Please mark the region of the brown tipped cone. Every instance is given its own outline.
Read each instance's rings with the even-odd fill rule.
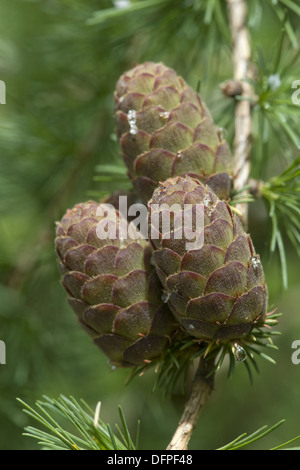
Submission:
[[[154,260],[159,277],[164,287],[170,308],[185,331],[197,338],[209,341],[216,340],[223,342],[241,339],[248,335],[255,325],[262,326],[265,320],[268,298],[268,293],[263,270],[259,257],[256,253],[250,237],[244,230],[238,217],[226,202],[220,200],[208,187],[189,177],[184,178],[178,177],[166,181],[155,191],[149,205],[152,226],[154,253]],[[185,204],[192,208],[194,239],[200,241],[195,250],[187,247],[187,241],[191,241],[191,232],[188,240],[179,236],[178,220],[183,220],[182,210]],[[161,219],[159,228],[153,226],[153,221],[162,204],[168,204],[173,212],[169,229],[162,231],[163,219]],[[195,221],[196,205],[203,210],[203,222],[198,229]]]
[[[162,294],[161,285],[150,261],[152,254],[150,246],[145,240],[139,239],[136,231],[119,212],[111,213],[104,212],[109,207],[90,201],[76,206],[67,212],[57,225],[55,242],[62,276],[62,283],[69,295],[69,302],[76,314],[82,326],[92,338],[94,342],[108,357],[112,365],[127,367],[144,365],[161,356],[170,345],[170,339],[174,329],[175,321],[167,306],[161,299]],[[103,231],[109,227],[117,236],[103,239]],[[124,235],[124,230],[128,231],[128,236]]]
[[[198,94],[173,70],[160,63],[146,62],[125,73],[119,80],[116,87],[115,96],[116,107],[115,114],[117,133],[122,149],[123,158],[128,169],[129,176],[143,201],[147,204],[159,182],[171,177],[189,175],[208,185],[222,199],[228,198],[232,184],[233,166],[232,157],[228,144],[222,137],[220,130],[216,127],[208,110]]]

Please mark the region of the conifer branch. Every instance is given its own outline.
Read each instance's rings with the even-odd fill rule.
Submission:
[[[251,100],[252,90],[251,86],[246,80],[249,76],[249,63],[251,55],[251,50],[248,30],[246,23],[247,8],[245,0],[227,0],[229,20],[233,44],[233,62],[234,80],[239,83],[242,91],[241,96],[242,99],[236,100],[235,117],[234,165],[235,171],[235,177],[234,186],[236,191],[239,191],[247,185],[249,180],[250,170],[251,132],[252,127],[251,106]],[[247,224],[248,207],[247,203],[241,203],[237,208],[240,212],[245,228]]]
[[[200,363],[194,379],[190,396],[186,404],[177,428],[166,450],[187,450],[189,441],[197,424],[200,413],[209,396],[213,389],[214,375],[210,373],[214,367],[214,361],[207,359],[202,356],[200,360]]]
[[[245,0],[227,0],[229,20],[233,44],[233,58],[234,80],[236,84],[233,88],[241,91],[240,95],[241,99],[236,99],[235,118],[234,166],[235,170],[235,175],[234,188],[236,192],[244,192],[244,188],[248,185],[250,174],[250,160],[252,121],[251,112],[251,101],[250,99],[253,94],[251,86],[246,80],[249,76],[249,65],[251,54],[249,35],[246,23],[247,8]],[[199,415],[205,403],[213,388],[214,368],[212,364],[202,357],[200,361],[199,368],[195,376],[193,385],[190,397],[186,403],[182,417],[170,443],[166,450],[186,450],[189,441],[198,421]],[[248,207],[247,202],[237,204],[237,209],[241,215],[242,222],[247,228],[248,216]],[[230,96],[236,96],[235,92]]]

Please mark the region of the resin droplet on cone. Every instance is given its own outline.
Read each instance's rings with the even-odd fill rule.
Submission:
[[[117,239],[99,239],[99,224],[104,223],[106,214],[98,215],[100,204],[90,201],[77,205],[66,213],[61,221],[57,223],[56,236],[56,248],[63,278],[62,283],[69,295],[69,302],[78,317],[80,323],[92,338],[95,343],[108,357],[114,366],[136,366],[160,357],[170,345],[170,338],[174,329],[175,321],[167,306],[161,301],[162,289],[150,260],[152,253],[150,245],[144,240],[138,240],[133,226],[128,227],[127,221],[118,211],[115,226]],[[120,236],[121,224],[125,224],[130,236],[122,239]]]
[[[128,173],[136,189],[145,203],[151,198],[153,191],[159,183],[171,177],[189,175],[209,185],[212,190],[222,199],[228,198],[232,184],[233,165],[231,152],[219,129],[215,125],[209,112],[198,94],[173,70],[160,63],[146,62],[123,74],[116,85],[115,98],[116,105],[115,116],[118,137],[122,148],[123,157],[128,169]]]
[[[263,270],[259,257],[256,253],[250,237],[244,230],[238,216],[231,211],[230,206],[215,195],[210,188],[189,177],[184,178],[178,177],[166,181],[155,190],[149,205],[151,219],[153,212],[151,208],[161,204],[173,205],[173,214],[169,232],[160,232],[158,237],[152,239],[155,267],[165,290],[168,294],[168,304],[177,320],[187,333],[197,338],[209,341],[216,340],[223,342],[242,339],[249,334],[254,326],[263,325],[267,311],[268,293]],[[197,249],[187,249],[186,239],[177,237],[178,221],[185,204],[190,204],[193,210],[197,205],[202,206],[204,213],[202,230],[194,235],[203,241],[203,246]],[[177,213],[175,203],[178,208]]]

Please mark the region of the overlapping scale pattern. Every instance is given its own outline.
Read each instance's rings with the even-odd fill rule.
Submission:
[[[72,209],[68,210],[61,221],[57,223],[55,244],[62,276],[62,283],[69,295],[69,302],[76,314],[82,326],[92,338],[94,342],[108,357],[112,365],[130,367],[144,364],[160,356],[170,345],[171,336],[176,323],[166,304],[161,301],[162,287],[150,261],[152,254],[152,249],[146,241],[138,238],[134,227],[118,212],[116,219],[108,217],[108,213],[103,210],[99,213],[99,204],[93,201],[78,204]],[[99,227],[103,224],[107,224],[110,219],[115,225],[115,238],[99,238]],[[121,223],[126,225],[128,232],[127,238],[121,238]]]
[[[128,169],[128,174],[141,198],[147,203],[159,183],[171,177],[189,175],[209,185],[212,190],[222,199],[228,198],[231,189],[233,170],[232,156],[228,145],[219,129],[214,123],[210,113],[198,94],[173,70],[160,63],[146,62],[123,74],[116,85],[115,98],[116,105],[115,114],[116,126],[124,160]]]
[[[169,232],[158,229],[159,235],[152,239],[154,250],[154,257],[157,273],[163,285],[172,312],[185,331],[191,335],[207,341],[218,340],[222,342],[241,339],[250,333],[254,325],[262,325],[265,319],[268,299],[268,293],[263,270],[259,257],[255,251],[250,235],[245,232],[239,218],[225,201],[220,200],[209,187],[190,177],[176,177],[163,182],[155,191],[149,203],[150,221],[157,220],[154,215],[164,203],[171,207],[172,214]],[[194,210],[198,206],[203,208],[203,222],[198,230],[194,219],[193,228],[195,236],[204,243],[195,249],[187,249],[186,239],[177,237],[178,217],[182,217],[182,210],[188,203]],[[154,234],[157,228],[152,228]]]

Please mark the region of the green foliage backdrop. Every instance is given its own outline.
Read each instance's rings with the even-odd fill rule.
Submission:
[[[138,419],[142,420],[140,447],[154,449],[165,448],[176,426],[183,404],[183,398],[179,395],[164,402],[159,391],[152,393],[153,374],[149,373],[125,386],[128,370],[112,371],[103,356],[79,327],[60,286],[53,241],[55,220],[59,219],[68,207],[80,201],[106,193],[125,185],[122,181],[105,179],[97,170],[97,165],[108,164],[123,167],[114,132],[113,111],[113,93],[116,81],[124,71],[145,60],[162,61],[183,76],[188,83],[200,92],[219,126],[224,128],[231,145],[234,129],[234,104],[222,95],[219,85],[232,76],[231,42],[224,1],[152,0],[133,0],[129,9],[115,8],[111,0],[43,0],[0,0],[0,79],[6,83],[6,105],[0,105],[0,338],[6,343],[7,365],[0,365],[0,449],[36,449],[36,443],[21,435],[25,426],[33,423],[16,400],[16,396],[31,404],[44,395],[56,397],[61,393],[83,398],[94,408],[100,399],[102,403],[101,419],[111,423],[119,420],[117,406],[122,405],[130,428],[134,430]],[[250,432],[265,424],[271,425],[283,418],[288,421],[259,445],[268,448],[299,433],[299,405],[300,367],[291,362],[291,343],[300,337],[299,304],[299,259],[283,228],[281,232],[287,260],[288,289],[283,289],[281,266],[277,253],[270,254],[272,226],[268,217],[268,205],[258,201],[250,206],[250,229],[257,251],[262,254],[271,300],[283,314],[279,326],[282,335],[275,340],[279,350],[272,355],[278,364],[260,362],[260,372],[251,386],[243,366],[238,367],[234,376],[227,381],[225,369],[218,374],[214,392],[201,416],[199,425],[191,441],[191,448],[218,448],[244,431]],[[292,82],[300,79],[299,41],[300,33],[300,9],[294,1],[253,1],[248,2],[253,53],[257,71],[255,89],[259,99],[254,109],[253,177],[271,178],[283,172],[300,153],[299,121],[300,107],[292,104]],[[271,87],[270,76],[278,76],[280,83]]]

